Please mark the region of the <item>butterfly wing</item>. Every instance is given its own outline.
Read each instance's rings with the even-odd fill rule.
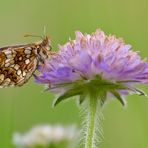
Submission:
[[[35,71],[38,64],[37,55],[37,51],[36,46],[28,44],[29,45],[12,46],[0,48],[0,87],[4,87],[15,86],[20,86],[27,82],[34,72]]]

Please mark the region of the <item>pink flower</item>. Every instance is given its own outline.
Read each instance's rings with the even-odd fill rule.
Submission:
[[[117,98],[124,106],[125,102],[123,96],[132,92],[144,95],[143,92],[134,87],[134,84],[139,83],[144,84],[148,84],[148,62],[141,59],[137,52],[130,50],[132,45],[125,44],[122,39],[119,39],[112,35],[106,36],[102,30],[97,29],[95,33],[89,34],[83,34],[80,32],[76,32],[76,39],[68,42],[64,45],[59,47],[59,51],[56,56],[50,57],[52,58],[46,61],[44,67],[39,67],[40,75],[35,77],[37,83],[41,83],[47,85],[49,91],[60,94],[58,98],[55,103],[56,104],[65,99],[75,95],[80,96],[82,102],[86,95],[92,91],[98,95],[102,95],[101,101],[103,104],[108,96],[113,96]]]

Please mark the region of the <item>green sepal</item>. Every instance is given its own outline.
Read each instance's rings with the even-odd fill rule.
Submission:
[[[106,102],[107,96],[107,92],[102,92],[104,93],[100,94],[100,103],[101,107],[103,107],[105,102]]]
[[[123,106],[125,106],[125,101],[117,91],[113,90],[109,91],[118,99]]]
[[[139,96],[143,96],[147,97],[147,94],[143,91],[139,89],[135,88],[134,87],[134,92],[136,92]]]
[[[77,95],[81,95],[82,93],[82,89],[80,88],[75,88],[67,90],[64,94],[63,94],[58,97],[53,104],[54,107],[62,101],[69,98]]]
[[[79,100],[79,105],[81,105],[84,101],[87,95],[86,93],[82,93],[80,96],[78,102]]]
[[[129,88],[125,86],[120,84],[121,83],[115,83],[99,78],[101,77],[95,77],[98,79],[94,79],[90,81],[89,85],[92,85],[99,88],[105,89],[107,91],[115,89],[121,90],[125,90],[129,89]]]
[[[64,93],[61,95],[54,101],[53,106],[55,106],[61,102],[62,101],[71,97],[79,95],[79,104],[81,105],[85,99],[87,94],[88,95],[90,92],[94,92],[92,93],[97,95],[96,96],[100,97],[100,105],[103,106],[106,101],[107,97],[107,92],[111,92],[121,103],[123,105],[125,105],[125,101],[124,100],[116,90],[132,90],[126,86],[125,86],[118,82],[119,83],[112,82],[102,79],[102,77],[98,75],[93,79],[91,80],[82,80],[76,81],[72,83],[68,83],[58,84],[57,83],[56,88],[65,87],[65,93]],[[141,92],[140,94],[142,94]]]

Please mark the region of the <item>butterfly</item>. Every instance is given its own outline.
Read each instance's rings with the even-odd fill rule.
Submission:
[[[14,86],[21,86],[26,83],[29,79],[35,72],[37,68],[40,63],[44,64],[44,61],[52,55],[52,51],[51,53],[50,48],[51,50],[50,41],[49,39],[46,35],[40,42],[36,42],[31,44],[20,45],[10,46],[0,48],[0,88],[4,88]]]

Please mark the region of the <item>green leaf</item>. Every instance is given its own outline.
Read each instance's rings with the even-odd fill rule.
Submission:
[[[82,93],[82,88],[76,88],[68,90],[66,92],[57,98],[53,105],[54,106],[55,106],[61,102],[62,101],[69,98],[77,95],[81,95]]]
[[[109,91],[118,99],[123,106],[125,106],[125,101],[124,100],[118,92],[114,90]]]

